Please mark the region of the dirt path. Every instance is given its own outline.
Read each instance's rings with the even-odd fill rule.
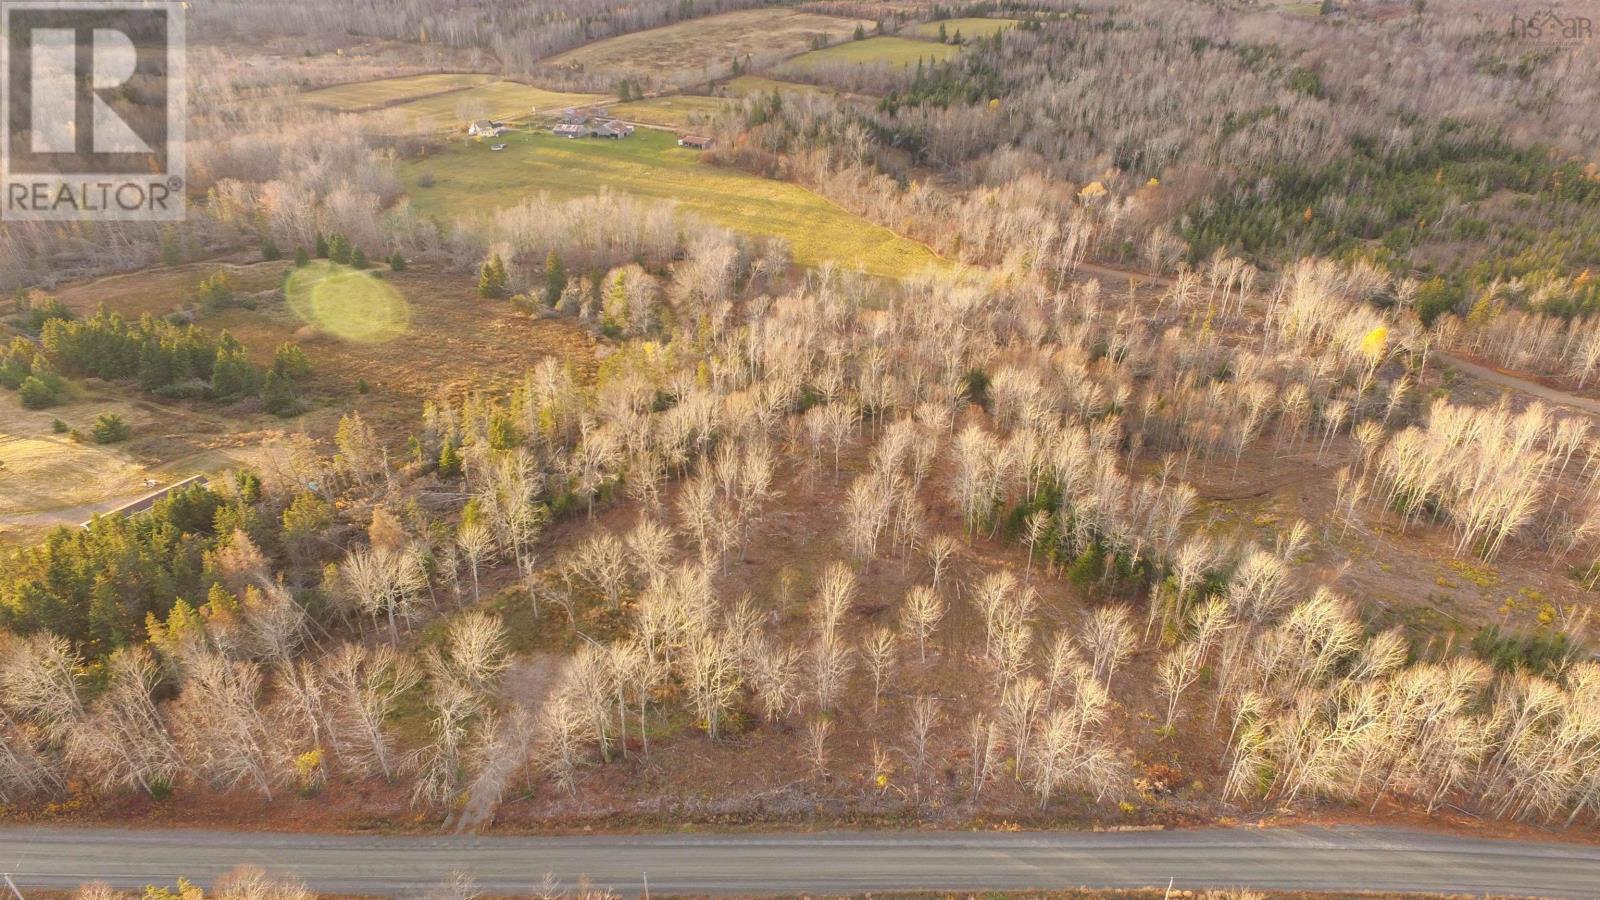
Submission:
[[[1580,410],[1591,414],[1600,415],[1600,401],[1580,396],[1475,362],[1454,353],[1439,351],[1436,355],[1458,370],[1476,379],[1508,389],[1517,391],[1552,403]]]

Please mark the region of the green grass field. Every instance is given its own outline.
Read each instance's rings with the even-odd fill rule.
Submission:
[[[566,93],[545,90],[516,82],[499,81],[467,89],[428,97],[388,107],[382,114],[389,115],[400,114],[435,128],[446,129],[462,128],[471,121],[479,118],[512,119],[527,118],[535,109],[540,116],[559,112],[566,107],[583,106],[607,99],[607,95]]]
[[[681,208],[708,221],[749,235],[778,237],[788,241],[797,264],[813,266],[830,261],[892,279],[911,275],[943,262],[926,247],[848,213],[822,197],[800,186],[699,163],[699,153],[677,147],[671,134],[642,130],[626,140],[564,139],[545,133],[508,135],[506,151],[494,152],[478,142],[456,142],[432,157],[403,164],[400,172],[417,211],[445,219],[481,216],[542,191],[556,198],[570,198],[610,189],[648,199],[677,201]],[[418,187],[424,173],[434,180],[432,187]]]
[[[1004,18],[984,18],[964,17],[916,24],[903,29],[902,33],[908,36],[932,40],[937,38],[940,25],[944,25],[947,35],[952,38],[958,33],[965,39],[990,36],[1018,24],[1019,20]]]
[[[882,66],[913,66],[920,59],[930,62],[944,61],[958,54],[961,48],[953,45],[891,36],[885,36],[856,41],[850,41],[820,50],[812,51],[782,63],[773,71],[777,74],[802,74],[825,67],[844,65]]]
[[[403,101],[409,98],[424,97],[458,91],[495,80],[495,76],[484,74],[431,74],[387,79],[342,85],[306,92],[302,95],[306,103],[341,112],[353,112],[373,109]]]
[[[724,98],[693,95],[676,95],[618,104],[608,108],[611,113],[629,121],[675,128],[683,128],[698,120],[713,117],[728,107],[732,102]]]
[[[515,82],[496,82],[388,106],[365,115],[382,131],[382,123],[397,120],[406,124],[452,131],[464,130],[470,121],[477,119],[524,120],[537,109],[540,116],[556,114],[569,106],[585,106],[606,99],[607,94],[572,94],[549,91]]]

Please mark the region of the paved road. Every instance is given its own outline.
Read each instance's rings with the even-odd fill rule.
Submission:
[[[533,837],[384,837],[143,830],[82,830],[0,827],[0,866],[24,886],[59,889],[96,879],[131,888],[186,876],[203,884],[240,863],[299,876],[316,890],[367,894],[413,895],[455,871],[467,872],[489,893],[528,892],[551,874],[570,887],[586,874],[592,884],[634,895],[648,885],[652,893],[838,893],[913,889],[950,890],[1165,886],[1171,877],[1179,888],[1250,887],[1262,889],[1414,891],[1600,898],[1600,847],[1482,840],[1402,830],[1356,827],[1117,833],[859,833]]]

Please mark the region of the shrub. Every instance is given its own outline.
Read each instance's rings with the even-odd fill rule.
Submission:
[[[198,296],[202,307],[208,310],[213,310],[226,307],[232,304],[234,297],[233,287],[226,272],[219,270],[210,277],[200,282],[198,289]]]
[[[271,237],[266,237],[261,244],[261,252],[264,259],[270,261],[280,260],[282,256],[281,249]]]
[[[42,409],[59,404],[62,386],[58,377],[34,374],[25,379],[19,387],[20,400],[24,407],[30,409]]]
[[[33,333],[41,332],[45,324],[53,319],[70,320],[74,317],[71,312],[58,298],[35,291],[29,294],[26,327]]]
[[[1563,670],[1568,663],[1584,655],[1580,644],[1564,631],[1542,631],[1530,633],[1505,633],[1495,624],[1482,627],[1472,640],[1471,647],[1474,655],[1501,671],[1508,672],[1522,670],[1534,675],[1551,676]]]
[[[92,428],[92,434],[96,444],[110,444],[127,440],[131,435],[131,428],[119,414],[105,413],[97,417]]]
[[[23,338],[19,337],[13,339],[10,347],[4,354],[0,354],[0,387],[15,390],[33,373],[36,351],[33,344]]]

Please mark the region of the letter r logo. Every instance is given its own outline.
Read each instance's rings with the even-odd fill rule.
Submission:
[[[8,184],[19,178],[45,184],[45,192],[58,195],[62,187],[103,190],[103,184],[143,180],[138,196],[183,195],[185,94],[183,3],[153,0],[0,0],[0,62],[3,175]],[[8,202],[0,210],[12,218],[18,208]],[[179,215],[169,207],[161,211],[166,219]]]

